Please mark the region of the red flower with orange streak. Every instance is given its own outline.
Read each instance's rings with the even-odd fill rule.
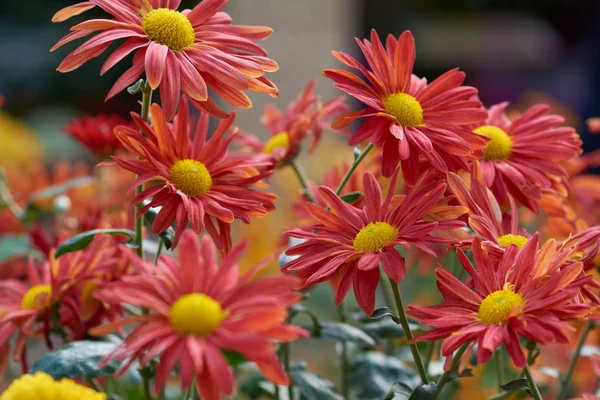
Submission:
[[[133,199],[135,205],[147,199],[152,199],[140,209],[139,215],[143,214],[153,207],[161,207],[152,225],[152,233],[160,233],[176,222],[173,248],[177,245],[180,237],[189,222],[194,232],[201,233],[206,229],[220,250],[227,254],[231,246],[230,225],[236,218],[248,224],[252,218],[262,217],[274,209],[275,195],[253,189],[249,187],[260,182],[267,172],[259,172],[256,168],[261,168],[270,163],[240,159],[228,159],[228,147],[233,138],[233,134],[226,137],[235,117],[235,113],[220,122],[212,136],[208,140],[208,114],[201,114],[195,130],[190,129],[187,100],[183,95],[178,113],[172,125],[168,123],[162,110],[156,103],[151,106],[152,127],[137,114],[132,113],[134,122],[143,135],[135,129],[127,127],[116,127],[115,133],[126,149],[139,158],[132,160],[113,157],[120,167],[140,175],[130,188],[130,192],[143,183],[163,181],[147,188]],[[215,225],[211,217],[217,219]]]
[[[374,144],[383,148],[382,172],[385,177],[391,176],[400,161],[405,180],[412,185],[423,171],[419,166],[421,161],[441,172],[454,171],[467,168],[469,159],[475,159],[485,146],[485,139],[475,134],[467,128],[466,124],[482,122],[488,115],[475,98],[478,89],[462,85],[466,75],[456,69],[447,72],[429,84],[423,79],[419,79],[412,74],[416,53],[413,35],[407,30],[397,39],[389,34],[384,48],[376,31],[371,30],[371,41],[356,39],[370,69],[366,68],[350,55],[340,52],[331,52],[335,57],[349,67],[359,70],[367,81],[345,70],[329,69],[323,71],[323,75],[335,82],[334,86],[363,102],[368,107],[362,110],[341,115],[334,120],[332,126],[337,129],[344,128],[357,119],[366,118],[349,140],[349,145],[355,145],[368,138]]]
[[[248,108],[253,104],[244,91],[249,90],[278,96],[277,87],[264,76],[265,72],[277,71],[278,65],[266,56],[266,51],[254,42],[266,39],[273,31],[269,27],[232,25],[231,17],[221,10],[228,0],[203,0],[191,10],[177,11],[181,0],[90,0],[61,9],[53,16],[53,22],[61,22],[97,6],[115,18],[111,19],[92,19],[71,27],[72,32],[60,40],[51,51],[73,41],[101,31],[71,52],[59,65],[58,72],[68,72],[78,68],[89,60],[102,54],[115,40],[126,39],[106,60],[100,71],[101,75],[113,67],[130,53],[134,52],[133,65],[115,83],[105,99],[109,99],[136,81],[144,72],[151,89],[160,88],[161,101],[168,121],[176,114],[181,91],[187,95],[198,109],[224,119],[228,115],[208,95],[208,87],[233,107]]]
[[[222,354],[222,350],[230,350],[241,353],[248,360],[254,362],[265,377],[276,384],[287,385],[289,381],[276,354],[275,342],[288,342],[308,336],[305,330],[285,323],[289,307],[299,301],[300,295],[292,291],[299,283],[293,276],[279,276],[250,281],[254,275],[266,262],[261,263],[239,278],[238,264],[246,245],[238,245],[218,264],[215,247],[208,237],[204,237],[201,244],[193,232],[188,230],[182,235],[178,261],[163,255],[155,266],[132,255],[138,274],[126,276],[98,291],[95,297],[113,306],[125,303],[149,309],[149,314],[124,318],[114,324],[96,329],[94,334],[102,334],[130,323],[136,323],[136,327],[106,360],[113,358],[127,361],[121,372],[125,372],[134,361],[139,361],[142,367],[158,356],[154,391],[160,391],[169,375],[179,363],[183,390],[189,388],[194,381],[202,398],[206,400],[219,400],[224,395],[231,395],[235,386],[232,371]]]

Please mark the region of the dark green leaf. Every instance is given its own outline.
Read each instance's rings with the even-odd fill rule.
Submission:
[[[528,380],[525,378],[518,378],[500,386],[504,391],[509,392],[524,391],[528,393],[530,393],[530,389]]]
[[[247,361],[246,359],[241,353],[230,350],[222,350],[223,355],[227,361],[230,366],[234,367]]]
[[[164,246],[168,249],[171,249],[174,239],[175,231],[171,226],[164,231],[159,234],[159,236],[163,241]],[[151,229],[153,222],[159,212],[154,209],[149,209],[144,215],[144,222],[147,228]]]
[[[27,235],[5,235],[0,238],[0,261],[4,261],[15,257],[24,256],[31,253],[33,251],[30,246],[29,239]]]
[[[436,382],[430,382],[430,383],[422,385],[418,387],[413,391],[408,400],[433,400],[436,389]]]
[[[241,383],[238,390],[252,400],[259,399],[264,399],[267,395],[269,398],[273,398],[272,394],[267,389],[263,387],[267,382],[261,374],[257,373],[252,373]]]
[[[461,371],[462,372],[458,372],[458,369],[454,369],[450,374],[448,379],[451,380],[458,379],[464,377],[473,377],[472,369],[468,368],[466,368]]]
[[[142,79],[140,79],[132,85],[127,88],[127,92],[132,95],[139,93],[141,89],[143,84],[144,84],[144,80]]]
[[[341,196],[341,199],[347,203],[351,204],[361,197],[362,193],[358,192],[352,192],[345,195]]]
[[[342,396],[335,392],[335,387],[332,382],[313,373],[306,370],[306,367],[302,364],[297,364],[291,367],[290,374],[293,382],[307,400],[344,400]]]
[[[66,253],[72,252],[84,249],[88,246],[97,234],[118,235],[128,236],[133,242],[135,239],[135,232],[127,229],[96,229],[94,230],[86,231],[74,236],[60,244],[57,249],[55,255],[57,258]]]
[[[389,356],[385,354],[377,352],[367,352],[359,355],[356,359],[351,372],[350,379],[354,387],[360,389],[360,393],[358,398],[365,400],[380,400],[390,392],[390,387],[396,384],[396,388],[401,384],[405,389],[408,388],[407,394],[412,392],[412,388],[417,384],[418,378],[414,372],[402,361],[396,357]]]
[[[392,310],[391,310],[387,307],[383,307],[375,309],[371,316],[367,317],[370,319],[376,320],[387,317],[390,317],[395,320],[397,317]]]
[[[376,344],[373,338],[358,328],[341,322],[323,322],[319,324],[320,328],[317,333],[314,326],[304,326],[304,328],[310,332],[314,338],[335,341],[345,341],[352,342],[361,347],[368,347],[366,348],[374,347]]]
[[[105,366],[101,367],[100,363],[102,359],[115,349],[118,344],[106,342],[90,341],[85,340],[71,343],[62,348],[46,354],[39,359],[31,368],[30,373],[34,373],[38,371],[42,371],[51,375],[56,379],[65,378],[78,378],[83,377],[94,378],[113,375],[119,367],[120,363],[114,360],[110,362]]]

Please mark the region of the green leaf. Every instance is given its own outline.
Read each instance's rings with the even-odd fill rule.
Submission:
[[[293,382],[307,400],[344,400],[342,396],[335,392],[335,387],[332,382],[309,371],[307,371],[304,364],[299,363],[291,367],[290,375]]]
[[[507,392],[511,392],[524,391],[530,394],[531,392],[528,380],[525,378],[518,378],[500,386],[503,390]]]
[[[8,234],[10,235],[5,235],[0,238],[0,262],[16,257],[23,256],[30,254],[34,250],[30,247],[28,235],[12,235]]]
[[[356,145],[353,149],[353,154],[355,162],[361,154],[362,153],[361,149],[357,146]]]
[[[91,176],[82,177],[70,180],[57,185],[53,185],[41,190],[34,192],[29,198],[29,203],[36,203],[37,201],[55,197],[66,192],[71,189],[92,184],[96,182],[96,178]]]
[[[365,352],[357,357],[353,366],[350,379],[354,387],[360,389],[358,398],[366,400],[380,400],[391,393],[393,398],[394,391],[399,391],[401,387],[406,394],[412,392],[412,388],[420,381],[417,375],[402,361],[398,358],[378,352]],[[389,390],[393,386],[398,389]]]
[[[230,366],[235,367],[247,361],[247,359],[240,353],[235,351],[229,350],[222,350],[222,353],[225,358]]]
[[[64,254],[84,249],[88,246],[97,234],[118,235],[128,236],[133,242],[135,239],[135,232],[127,229],[95,229],[78,234],[63,242],[57,248],[55,256],[57,258]]]
[[[144,79],[141,79],[139,80],[127,88],[127,92],[132,95],[136,94],[140,92],[144,83]]]
[[[376,344],[373,338],[358,328],[351,325],[339,322],[321,322],[318,331],[316,331],[314,325],[302,327],[312,333],[313,338],[326,340],[352,342],[360,347],[367,348],[373,348]]]
[[[259,399],[263,399],[268,396],[268,398],[274,398],[272,393],[264,387],[267,383],[263,376],[258,373],[250,373],[247,377],[239,386],[239,391],[250,399],[253,400]],[[274,385],[272,384],[269,382],[270,385]],[[273,390],[274,393],[274,387]]]
[[[362,193],[358,192],[352,192],[345,195],[341,196],[341,199],[347,203],[351,204],[352,203],[354,202],[362,196]]]
[[[159,237],[163,240],[163,243],[166,249],[171,249],[175,235],[175,231],[172,227],[168,227],[164,232],[159,233]],[[147,228],[150,230],[155,219],[158,214],[157,210],[150,208],[144,215],[144,222]]]
[[[369,319],[376,320],[387,317],[391,317],[394,320],[398,319],[394,312],[387,307],[383,307],[375,309],[371,316],[368,317]]]
[[[94,378],[113,375],[120,366],[120,362],[113,360],[109,362],[106,366],[100,366],[100,361],[117,347],[118,343],[91,341],[85,340],[70,343],[62,348],[46,354],[39,359],[32,367],[30,371],[32,374],[38,371],[42,371],[52,375],[55,379],[68,378],[79,378],[83,377]]]
[[[416,388],[411,394],[408,400],[433,400],[436,389],[436,382],[430,382],[430,383],[422,385]]]

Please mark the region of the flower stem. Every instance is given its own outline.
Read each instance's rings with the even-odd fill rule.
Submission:
[[[496,361],[497,377],[498,389],[501,390],[500,386],[504,383],[505,379],[504,374],[504,364],[503,353],[502,348],[499,348],[496,352]]]
[[[370,143],[355,159],[353,163],[350,168],[342,179],[337,189],[336,190],[336,194],[339,195],[342,191],[357,167],[371,150],[373,149],[374,145]]]
[[[543,400],[540,392],[538,387],[537,386],[533,377],[528,363],[526,363],[524,368],[523,371],[529,383],[529,385],[531,392],[532,398],[536,400]]]
[[[143,376],[143,380],[144,390],[145,396],[147,400],[153,400],[150,387],[150,381],[148,377],[147,376]]]
[[[397,283],[390,279],[389,279],[396,305],[399,321],[403,329],[406,336],[409,341],[413,339],[413,337],[404,309],[400,292]],[[428,377],[422,361],[416,344],[409,344],[412,355],[422,381],[425,384],[429,383]]]
[[[17,219],[21,220],[24,214],[24,210],[17,204],[12,195],[5,182],[4,178],[0,172],[0,203],[4,203],[6,206]]]
[[[288,400],[294,400],[293,391],[293,387],[292,380],[290,374],[290,348],[289,343],[283,343],[281,349],[281,357],[284,365],[284,369],[290,380],[288,387]]]
[[[304,172],[295,159],[290,163],[299,181],[303,188],[304,193],[303,193],[307,200],[313,203],[316,202],[312,194],[308,185],[308,181]]]
[[[139,211],[142,207],[142,203],[141,202],[135,206],[135,212],[134,216],[135,220],[136,242],[137,248],[137,254],[142,260],[144,255],[143,250],[143,216],[137,216]],[[152,97],[152,90],[146,81],[142,86],[142,99],[141,118],[147,122],[149,118],[150,105]],[[136,195],[140,194],[143,190],[143,185],[139,185],[136,189]]]
[[[342,341],[341,344],[342,348],[341,361],[341,371],[342,375],[341,384],[341,392],[344,399],[348,399],[349,394],[348,373],[348,346],[346,341]],[[347,319],[344,302],[342,301],[337,308],[341,323],[346,323]]]
[[[158,242],[158,246],[156,254],[154,263],[156,264],[157,263],[162,251],[164,246],[164,242],[162,238],[163,237],[160,237]]]
[[[573,355],[566,374],[561,381],[561,386],[560,391],[556,399],[559,400],[564,400],[568,394],[568,390],[571,384],[571,377],[574,371],[582,349],[588,336],[589,332],[593,329],[594,325],[593,321],[588,321],[585,327],[577,347]]]
[[[433,399],[437,399],[441,392],[444,386],[447,382],[451,374],[455,369],[460,361],[460,360],[464,353],[468,348],[470,343],[464,343],[459,349],[454,356],[452,360],[452,364],[450,368],[446,371],[442,375],[437,383],[436,388]]]

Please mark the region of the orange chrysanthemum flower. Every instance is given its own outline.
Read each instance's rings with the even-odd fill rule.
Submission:
[[[174,248],[189,221],[194,232],[201,233],[206,228],[220,250],[227,253],[231,248],[230,225],[236,218],[248,224],[252,218],[262,217],[274,209],[275,195],[250,188],[253,184],[259,184],[265,173],[256,170],[270,163],[240,159],[227,159],[228,147],[234,136],[225,137],[235,118],[235,113],[221,122],[212,136],[208,139],[208,115],[202,113],[193,134],[188,119],[188,103],[184,96],[173,124],[168,124],[162,110],[156,103],[151,106],[152,127],[137,114],[132,113],[134,122],[145,135],[140,135],[136,128],[118,127],[115,131],[118,138],[129,151],[139,157],[139,161],[113,157],[121,167],[140,175],[131,187],[132,192],[137,186],[150,182],[163,181],[146,189],[134,198],[134,205],[147,199],[151,199],[139,212],[143,214],[153,207],[162,207],[152,225],[152,233],[159,233],[165,230],[176,220],[176,231],[173,244]],[[211,217],[216,219],[217,228]]]
[[[476,98],[477,89],[462,85],[466,74],[455,69],[445,73],[430,84],[412,75],[413,65],[416,57],[414,40],[410,31],[404,31],[397,41],[392,35],[388,35],[385,48],[375,30],[371,30],[371,41],[356,39],[366,59],[370,69],[366,68],[348,54],[333,51],[333,55],[347,66],[359,70],[367,81],[347,71],[332,69],[324,70],[323,75],[335,81],[335,86],[367,105],[366,109],[338,116],[333,123],[333,128],[340,129],[346,127],[356,119],[367,118],[349,140],[350,146],[369,138],[372,144],[383,147],[383,176],[390,177],[400,161],[403,174],[408,183],[413,183],[423,170],[420,161],[442,172],[466,169],[468,160],[476,157],[485,145],[485,139],[474,134],[464,125],[484,121],[487,115]]]
[[[537,213],[538,202],[541,198],[543,189],[551,189],[554,180],[566,179],[567,173],[559,162],[571,159],[581,153],[581,139],[572,127],[560,126],[564,121],[563,117],[551,114],[550,106],[541,104],[532,107],[519,116],[514,121],[510,121],[505,112],[508,103],[504,102],[489,108],[489,118],[483,123],[471,126],[475,133],[490,138],[484,150],[484,157],[481,162],[486,184],[492,191],[501,204],[507,204],[509,193],[515,200]]]
[[[72,41],[101,31],[69,54],[58,67],[59,72],[68,72],[76,69],[91,59],[100,55],[116,40],[128,39],[109,56],[100,71],[101,75],[134,51],[133,66],[118,79],[108,94],[107,99],[112,97],[136,81],[144,72],[151,88],[156,89],[160,84],[162,105],[169,120],[175,115],[181,91],[188,95],[196,107],[207,113],[223,118],[228,115],[208,95],[208,88],[212,89],[228,103],[235,107],[247,108],[253,105],[243,90],[249,90],[269,94],[277,98],[278,92],[276,86],[264,77],[264,73],[278,70],[278,65],[266,57],[266,51],[254,42],[270,37],[273,29],[266,27],[233,25],[230,15],[220,11],[228,0],[204,0],[191,10],[177,11],[180,1],[156,0],[90,0],[64,8],[54,15],[53,22],[60,22],[97,6],[112,15],[114,19],[92,19],[73,26],[70,34],[61,39],[51,50],[52,51]]]
[[[108,115],[104,114],[99,114],[95,116],[86,116],[73,119],[64,129],[65,133],[85,147],[93,154],[101,159],[111,156],[116,151],[122,147],[121,144],[114,134],[113,130],[117,126],[130,124],[129,122],[115,114]]]
[[[555,341],[565,343],[571,339],[565,332],[574,330],[566,321],[585,317],[590,309],[590,305],[573,302],[581,288],[592,280],[591,275],[582,275],[583,270],[581,262],[567,263],[576,251],[574,247],[565,249],[561,255],[555,255],[555,241],[548,241],[539,248],[537,234],[526,243],[520,252],[515,244],[508,247],[500,259],[491,258],[483,248],[480,238],[474,238],[472,246],[476,269],[461,250],[457,250],[459,261],[471,277],[472,288],[466,285],[444,269],[437,269],[438,287],[445,300],[441,305],[426,307],[411,304],[406,313],[434,329],[415,338],[416,342],[445,339],[442,346],[442,356],[449,356],[465,343],[478,343],[477,356],[479,364],[487,363],[499,345],[504,344],[515,366],[523,368],[527,361],[518,339],[523,337],[541,344],[547,344]]]
[[[289,307],[300,299],[300,295],[291,291],[298,285],[297,279],[290,276],[280,276],[251,281],[253,276],[265,263],[258,265],[242,277],[238,277],[239,272],[237,264],[246,246],[238,245],[218,265],[214,244],[205,236],[201,245],[193,232],[189,230],[182,235],[178,261],[163,255],[155,266],[136,257],[134,263],[140,274],[125,277],[99,291],[95,296],[108,304],[126,303],[149,309],[148,315],[130,317],[111,325],[95,330],[96,335],[119,328],[126,323],[139,323],[107,360],[114,357],[128,361],[121,371],[123,372],[136,360],[143,366],[159,356],[155,385],[156,392],[163,388],[170,373],[179,363],[183,389],[189,388],[194,380],[201,397],[206,400],[220,400],[223,394],[231,395],[234,389],[234,376],[220,350],[229,350],[240,353],[248,360],[254,362],[265,377],[277,384],[288,385],[288,378],[282,368],[275,352],[275,341],[288,342],[307,336],[307,331],[285,323]]]

